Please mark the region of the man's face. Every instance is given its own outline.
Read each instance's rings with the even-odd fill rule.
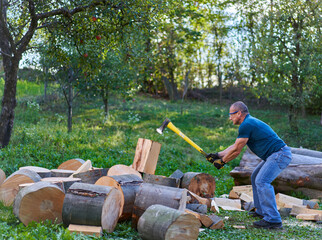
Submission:
[[[229,112],[229,119],[232,121],[234,125],[240,125],[242,122],[241,115],[241,111],[238,110],[232,107],[230,107]]]

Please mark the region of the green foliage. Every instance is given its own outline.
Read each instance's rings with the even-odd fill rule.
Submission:
[[[8,176],[22,166],[31,165],[52,169],[57,168],[60,163],[72,158],[90,159],[95,167],[110,167],[116,164],[124,164],[128,165],[132,163],[138,138],[144,138],[153,140],[162,144],[157,167],[156,174],[168,176],[177,169],[184,171],[205,172],[214,176],[216,180],[216,197],[229,192],[234,184],[233,179],[228,173],[239,164],[240,156],[235,160],[230,162],[220,171],[214,168],[205,160],[203,156],[173,132],[167,128],[161,136],[155,130],[167,116],[184,133],[207,152],[213,152],[225,149],[233,143],[237,135],[237,127],[232,125],[228,120],[228,105],[219,106],[213,104],[190,101],[179,103],[137,95],[124,101],[122,97],[113,94],[110,101],[110,105],[113,110],[109,120],[105,122],[102,114],[101,101],[94,99],[81,99],[76,103],[76,109],[74,113],[74,129],[73,133],[67,133],[63,108],[61,108],[62,100],[50,103],[50,105],[36,103],[36,97],[31,97],[28,104],[19,103],[16,112],[16,123],[11,143],[6,147],[0,150],[0,168],[4,170]],[[283,231],[275,231],[261,230],[252,228],[253,219],[244,212],[237,212],[221,211],[220,217],[230,216],[225,222],[225,230],[206,230],[199,235],[199,239],[270,239],[274,238],[287,239],[321,239],[321,232],[316,228],[299,226],[298,220],[287,219]],[[257,110],[249,106],[251,113],[271,125],[274,130],[292,147],[297,147],[301,146],[322,151],[322,131],[319,125],[319,117],[311,116],[301,119],[300,123],[304,130],[301,134],[295,134],[288,129],[286,112],[274,110]],[[12,208],[0,205],[0,239],[94,239],[89,236],[71,234],[60,224],[53,224],[48,221],[41,223],[33,223],[26,227],[21,224],[12,213]],[[113,233],[104,232],[102,239],[139,239],[138,233],[131,228],[131,222],[119,223]],[[234,229],[232,225],[246,225],[246,230]]]

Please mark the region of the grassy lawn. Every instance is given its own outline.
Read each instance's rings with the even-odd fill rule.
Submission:
[[[228,173],[240,163],[241,155],[235,160],[226,165],[224,169],[220,170],[215,169],[205,161],[202,155],[169,129],[165,130],[163,135],[159,135],[155,130],[163,121],[167,117],[184,133],[208,153],[222,150],[233,143],[237,135],[237,127],[232,125],[228,118],[228,104],[220,106],[211,104],[191,101],[182,102],[173,102],[140,95],[125,99],[115,96],[110,99],[110,117],[108,121],[104,121],[102,102],[98,100],[79,98],[74,108],[73,129],[72,133],[67,134],[67,121],[65,105],[62,98],[56,98],[49,103],[39,105],[39,94],[42,94],[42,87],[33,84],[25,86],[19,81],[18,86],[18,102],[14,130],[9,147],[0,150],[0,168],[4,170],[8,176],[22,166],[31,165],[52,169],[57,168],[60,163],[72,158],[90,159],[95,167],[110,167],[116,164],[124,164],[128,165],[132,163],[138,138],[146,138],[162,143],[156,174],[168,176],[177,169],[183,171],[204,172],[213,175],[216,179],[216,196],[228,193],[234,184],[233,179]],[[321,225],[303,226],[302,222],[291,217],[283,219],[284,223],[284,229],[280,231],[259,230],[252,227],[253,219],[244,212],[223,211],[219,214],[222,218],[229,217],[225,222],[225,228],[220,230],[206,230],[200,233],[199,239],[322,239]],[[289,128],[287,120],[287,111],[279,111],[267,109],[256,109],[248,106],[252,115],[261,119],[269,124],[283,139],[291,147],[303,147],[322,151],[322,128],[319,124],[320,116],[309,116],[300,119],[299,124],[301,129],[299,133],[292,132]],[[12,208],[0,205],[0,239],[92,239],[82,235],[71,234],[61,225],[48,222],[42,223],[34,223],[26,228],[15,217],[12,212]],[[139,239],[137,232],[132,229],[130,222],[125,222],[118,225],[113,233],[104,233],[103,239]],[[247,229],[235,229],[232,225],[244,225]]]

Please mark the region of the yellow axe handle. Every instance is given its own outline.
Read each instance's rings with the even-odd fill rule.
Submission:
[[[207,153],[205,152],[196,144],[189,138],[185,135],[177,128],[171,123],[173,122],[169,122],[167,126],[167,127],[173,131],[181,137],[192,146],[196,149],[202,154],[205,156],[207,156]]]

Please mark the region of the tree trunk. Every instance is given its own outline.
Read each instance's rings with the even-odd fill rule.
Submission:
[[[102,89],[102,94],[101,94],[104,105],[104,117],[105,115],[104,119],[107,120],[108,120],[109,116],[109,109],[108,94],[109,96],[108,91],[108,89]]]
[[[74,76],[72,75],[74,74],[72,69],[70,68],[68,72],[68,99],[67,104],[68,102],[68,132],[72,132],[72,116],[73,100],[74,96],[73,95],[73,88],[72,84]]]

